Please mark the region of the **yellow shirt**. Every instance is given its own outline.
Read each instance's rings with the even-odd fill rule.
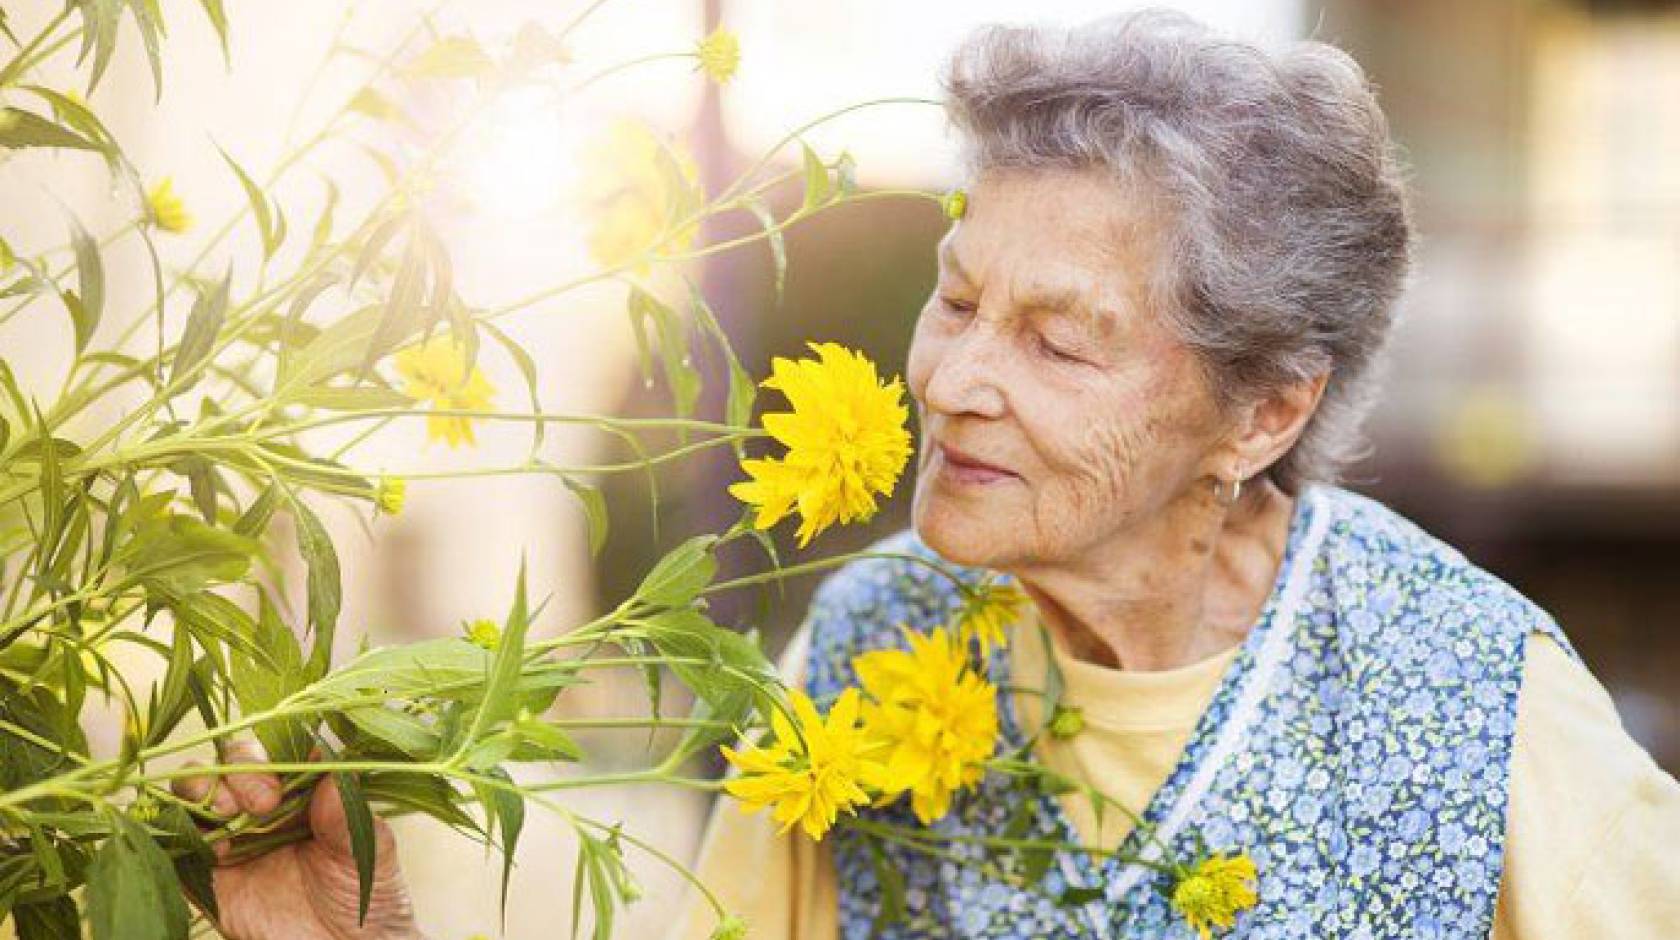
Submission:
[[[1491,940],[1672,940],[1680,935],[1680,783],[1660,769],[1622,727],[1608,693],[1548,636],[1530,636],[1513,746],[1505,866]],[[1082,662],[1056,646],[1051,650],[1065,677],[1064,703],[1082,708],[1086,728],[1069,740],[1040,739],[1037,759],[1059,772],[1092,783],[1128,807],[1143,807],[1169,775],[1238,648],[1178,669],[1155,672],[1126,672]],[[723,795],[715,805],[694,871],[730,911],[746,918],[754,940],[837,940],[838,896],[835,871],[827,848],[797,833],[779,837],[768,813],[743,814],[735,800]],[[1124,813],[1106,812],[1100,830],[1089,802],[1076,793],[1059,798],[1085,844],[1115,844],[1130,828]],[[1022,676],[1042,675],[1044,650],[1030,617],[1012,633],[1012,672]],[[692,890],[668,940],[705,940],[717,922],[713,910]],[[792,686],[801,683],[809,625],[797,632],[782,660],[782,673]],[[1015,705],[1025,727],[1038,726],[1038,696],[1016,692]]]

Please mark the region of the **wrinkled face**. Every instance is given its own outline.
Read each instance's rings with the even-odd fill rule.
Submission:
[[[1196,493],[1193,484],[1220,469],[1214,450],[1226,430],[1191,353],[1147,309],[1144,284],[1155,263],[1156,229],[1112,181],[1091,171],[997,171],[983,174],[969,187],[966,213],[940,244],[939,281],[918,319],[906,369],[909,388],[918,404],[922,432],[913,513],[915,529],[928,545],[954,562],[1012,570],[1067,564],[1117,542],[1173,501]]]

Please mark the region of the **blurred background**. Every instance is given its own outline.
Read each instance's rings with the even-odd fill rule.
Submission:
[[[1680,769],[1680,107],[1680,4],[1634,0],[1411,0],[1407,2],[1207,1],[1171,5],[1266,44],[1312,36],[1347,48],[1371,75],[1412,168],[1422,247],[1416,284],[1405,301],[1386,398],[1370,424],[1376,449],[1346,485],[1389,504],[1525,593],[1557,618],[1615,699],[1628,729],[1671,773]],[[594,84],[586,101],[510,100],[453,168],[467,202],[446,224],[467,298],[490,305],[588,268],[585,228],[565,202],[584,148],[619,116],[637,116],[687,144],[709,192],[718,190],[796,125],[854,102],[885,97],[936,97],[940,61],[965,32],[983,21],[1022,20],[1024,5],[993,0],[905,3],[882,0],[612,0],[575,32],[576,67],[584,73],[642,55],[686,49],[720,22],[741,36],[741,72],[721,90],[680,60],[654,61]],[[686,462],[660,476],[657,528],[643,475],[602,477],[613,526],[601,555],[590,556],[582,511],[557,482],[524,478],[413,484],[406,512],[365,535],[349,510],[332,519],[346,567],[345,631],[384,642],[456,632],[462,619],[499,615],[521,555],[529,556],[536,590],[551,594],[546,629],[578,623],[617,603],[662,552],[693,533],[727,527],[740,509],[722,488],[739,474],[724,457]],[[203,225],[228,217],[244,198],[207,142],[214,139],[251,167],[269,167],[366,79],[363,57],[343,54],[314,70],[328,49],[387,50],[414,21],[417,5],[402,2],[231,4],[232,68],[189,0],[165,0],[171,66],[159,104],[132,34],[93,100],[145,174],[168,175]],[[931,199],[878,198],[826,212],[789,230],[786,294],[776,303],[771,260],[763,244],[686,264],[752,370],[762,375],[771,355],[799,355],[808,339],[832,339],[867,350],[889,374],[901,374],[912,322],[934,281],[933,245],[947,224]],[[667,391],[643,380],[619,288],[600,288],[536,307],[507,325],[536,355],[549,410],[668,415]],[[806,135],[825,159],[849,150],[861,189],[943,190],[953,184],[952,146],[935,106],[889,103],[853,112]],[[402,823],[401,842],[424,922],[437,938],[494,932],[497,862],[430,825]],[[64,227],[49,188],[94,227],[135,211],[114,201],[102,174],[51,159],[26,166],[0,194],[8,224],[57,245]],[[536,813],[527,827],[505,935],[547,937],[556,927],[555,891],[569,891],[573,848],[559,823]],[[704,794],[624,789],[579,791],[576,804],[691,857],[710,801]],[[505,45],[528,20],[558,28],[589,4],[480,0],[441,7],[435,29]],[[467,456],[427,446],[419,424],[371,443],[362,458],[404,468],[458,466],[522,454],[527,436],[517,428],[482,428],[480,451]],[[719,622],[760,630],[774,653],[799,619],[814,581],[718,599]],[[26,384],[52,382],[70,347],[60,316],[14,319],[0,333]],[[282,202],[319,204],[319,172],[377,183],[378,169],[353,147],[324,150],[276,190]],[[635,857],[648,897],[625,913],[621,936],[656,937],[681,886],[668,871]],[[640,683],[628,675],[561,699],[577,714],[634,715],[647,709]],[[822,552],[854,549],[907,524],[908,481],[871,527],[827,534]],[[596,765],[634,767],[649,759],[645,735],[586,739]],[[1068,0],[1034,4],[1032,18],[1077,23],[1133,4]],[[607,449],[596,435],[559,433],[550,443],[563,462],[600,462]],[[399,103],[419,126],[448,104],[447,93],[420,86]],[[5,4],[19,34],[57,11],[49,0]],[[107,265],[144,297],[144,255],[116,252]],[[721,412],[721,365],[702,359],[705,414]],[[705,243],[751,234],[751,218],[709,220]],[[524,391],[512,367],[491,374],[501,404],[516,407]],[[762,557],[727,557],[726,572],[762,568]]]

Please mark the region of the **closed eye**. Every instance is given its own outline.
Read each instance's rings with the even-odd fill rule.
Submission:
[[[1051,344],[1040,335],[1037,339],[1037,344],[1041,352],[1050,357],[1059,361],[1075,364],[1085,363],[1084,359],[1070,352],[1065,351]]]
[[[964,314],[969,314],[974,312],[974,305],[970,303],[962,301],[957,301],[941,296],[940,301],[941,306],[948,312]]]

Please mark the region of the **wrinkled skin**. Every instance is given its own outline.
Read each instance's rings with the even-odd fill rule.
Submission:
[[[343,806],[331,776],[321,778],[312,793],[307,820],[312,836],[238,864],[220,863],[213,871],[214,888],[221,917],[218,930],[231,940],[424,940],[413,919],[409,897],[399,868],[394,837],[387,823],[375,817],[376,866],[367,919],[357,926],[358,882]],[[280,803],[280,780],[273,774],[244,773],[220,777],[200,776],[177,779],[172,788],[181,797],[199,802],[209,795],[215,812],[225,815],[270,813]],[[230,764],[266,761],[259,743],[246,741],[230,745],[223,759]],[[219,860],[226,856],[227,842],[214,843]]]
[[[1250,480],[1236,506],[1224,507],[1214,499],[1213,483],[1250,477],[1288,451],[1319,400],[1326,375],[1230,414],[1220,413],[1192,354],[1152,312],[1144,292],[1161,243],[1158,213],[1094,171],[1006,171],[985,172],[969,186],[966,212],[941,242],[939,281],[917,321],[906,376],[922,425],[912,521],[923,541],[951,561],[1003,570],[1017,576],[1056,637],[1082,659],[1129,669],[1168,669],[1201,659],[1239,643],[1264,605],[1280,563],[1294,501],[1263,478]],[[961,482],[942,455],[942,444],[1014,474],[982,485]],[[1048,301],[1059,294],[1072,300],[1059,312]],[[1106,311],[1094,321],[1079,311]]]

